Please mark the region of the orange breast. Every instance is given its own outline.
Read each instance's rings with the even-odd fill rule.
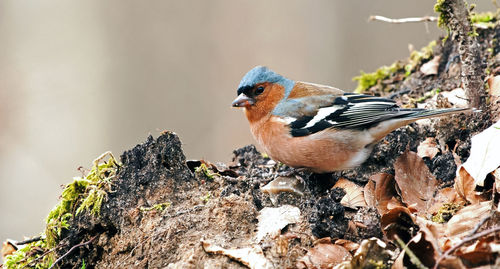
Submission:
[[[343,137],[337,137],[330,131],[326,130],[309,136],[299,137],[293,137],[289,134],[289,130],[285,123],[271,118],[267,118],[255,123],[251,125],[251,130],[255,138],[269,155],[274,159],[295,168],[307,168],[314,172],[321,173],[348,169],[360,164],[351,162],[365,148],[356,148],[355,144],[351,143],[349,134],[344,134]]]

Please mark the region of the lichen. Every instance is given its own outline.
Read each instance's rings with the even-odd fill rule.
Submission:
[[[64,229],[68,229],[73,218],[84,211],[88,211],[95,216],[99,216],[101,207],[103,202],[106,197],[107,193],[111,191],[111,181],[115,178],[118,168],[120,165],[110,152],[106,152],[96,159],[93,163],[93,167],[89,174],[84,177],[74,178],[73,182],[65,186],[61,196],[60,201],[49,214],[46,220],[47,225],[45,232],[48,247],[54,247]],[[102,162],[106,156],[109,156],[108,161]]]
[[[444,223],[448,221],[455,213],[463,207],[464,206],[460,204],[448,203],[444,203],[435,215],[432,216],[431,219],[433,222],[440,223]]]

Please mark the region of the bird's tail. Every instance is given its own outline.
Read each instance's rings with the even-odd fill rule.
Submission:
[[[401,117],[401,119],[406,119],[410,121],[411,121],[428,118],[437,117],[453,114],[463,112],[479,112],[481,111],[474,108],[456,108],[438,109],[434,110],[420,109],[416,109],[412,108],[414,109],[401,109],[400,108],[401,112],[408,112],[406,113],[402,113]]]

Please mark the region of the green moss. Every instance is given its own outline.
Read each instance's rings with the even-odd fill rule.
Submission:
[[[384,261],[380,260],[369,259],[366,264],[364,268],[382,269],[387,269],[390,267],[386,264],[384,264]]]
[[[447,24],[450,19],[450,7],[446,5],[445,0],[438,0],[434,7],[434,11],[437,13],[439,13],[439,15],[437,23],[438,27],[445,28],[447,28]]]
[[[434,222],[440,223],[444,223],[448,221],[453,215],[463,207],[464,206],[460,204],[448,203],[444,203],[439,210],[435,215],[430,218]]]
[[[99,216],[101,207],[104,200],[106,198],[107,192],[111,191],[111,181],[115,178],[119,164],[110,152],[106,152],[93,162],[93,167],[89,174],[82,178],[74,178],[73,182],[65,186],[61,196],[60,201],[49,214],[46,221],[47,224],[45,232],[48,247],[54,247],[64,229],[68,229],[73,218],[84,211],[88,211],[95,216]],[[101,162],[107,155],[109,157],[107,162]]]
[[[403,63],[398,61],[389,66],[383,66],[378,69],[372,73],[366,73],[361,70],[361,75],[353,78],[354,81],[358,81],[358,85],[355,90],[356,93],[361,93],[389,78],[396,73],[404,72],[404,77],[409,76],[415,69],[424,60],[430,59],[433,55],[435,46],[437,45],[436,41],[431,41],[428,45],[424,47],[420,50],[411,52],[410,57]]]
[[[150,207],[140,207],[140,210],[143,211],[154,211],[152,210],[159,211],[163,211],[169,207],[171,206],[171,202],[164,202],[166,203],[162,203],[156,204]]]
[[[426,92],[425,93],[425,94],[419,98],[414,101],[417,103],[421,103],[428,99],[433,97],[438,94],[441,90],[438,88],[436,88],[430,91]]]
[[[34,268],[36,269],[49,268],[53,261],[53,256],[47,255],[48,248],[45,240],[41,240],[39,241],[30,243],[19,249],[12,254],[5,257],[4,260],[4,268],[8,269],[27,268]]]
[[[353,78],[353,81],[358,81],[358,85],[354,92],[360,93],[370,88],[371,87],[377,85],[381,81],[388,78],[393,74],[402,69],[400,62],[396,62],[389,66],[383,66],[378,69],[372,73],[366,73],[361,70],[361,75]]]
[[[202,163],[200,166],[195,169],[195,173],[199,174],[203,174],[206,177],[211,180],[213,180],[216,175],[220,175],[219,174],[214,172],[209,168],[207,166],[205,163]]]
[[[486,23],[491,22],[494,20],[496,20],[496,14],[492,12],[486,12],[480,13],[472,12],[470,15],[470,19],[472,23]]]

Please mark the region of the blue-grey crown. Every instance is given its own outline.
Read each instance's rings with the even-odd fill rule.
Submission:
[[[252,86],[256,84],[266,82],[275,83],[279,83],[285,86],[287,79],[280,75],[274,72],[268,68],[263,66],[257,66],[250,70],[242,79],[238,88]]]

